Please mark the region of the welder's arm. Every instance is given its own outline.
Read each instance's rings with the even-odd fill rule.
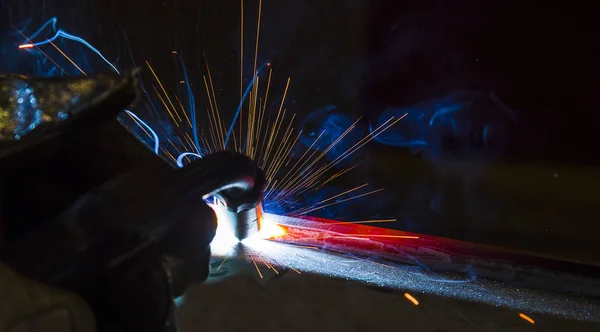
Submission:
[[[202,195],[186,192],[187,181],[174,181],[185,175],[174,170],[136,140],[116,119],[117,115],[131,104],[137,92],[137,83],[133,75],[99,75],[94,77],[43,79],[0,74],[0,142],[0,224],[4,230],[0,233],[0,262],[6,263],[0,271],[0,332],[21,321],[23,329],[10,329],[6,331],[42,331],[37,325],[49,328],[58,323],[58,331],[70,331],[62,328],[70,323],[76,332],[118,327],[122,331],[162,331],[172,305],[172,297],[182,292],[187,282],[206,278],[209,258],[208,246],[216,228],[214,212],[203,202]],[[192,234],[192,241],[182,241],[183,236]],[[94,313],[97,325],[93,324],[90,308]],[[154,190],[167,198],[158,199]],[[32,329],[24,328],[33,323]]]

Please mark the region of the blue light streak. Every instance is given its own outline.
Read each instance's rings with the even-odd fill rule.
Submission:
[[[199,151],[200,146],[199,142],[196,117],[196,110],[195,101],[187,73],[186,68],[183,62],[183,58],[179,57],[180,62],[182,67],[184,78],[186,85],[188,97],[188,105],[191,119],[193,136],[195,144]]]
[[[190,156],[194,156],[198,158],[202,158],[203,157],[199,154],[191,152],[185,152],[181,154],[178,157],[176,162],[177,166],[181,168],[184,167],[183,160],[184,157]]]
[[[142,120],[135,114],[129,110],[125,110],[126,113],[136,120],[137,123],[141,126],[145,127],[149,132],[152,136],[154,141],[154,153],[158,155],[159,153],[159,140],[158,136],[154,130],[146,123]]]
[[[97,49],[89,43],[82,38],[68,33],[61,29],[56,29],[57,18],[55,17],[46,22],[43,26],[26,40],[30,41],[35,38],[45,28],[49,25],[56,31],[54,36],[48,39],[38,42],[34,42],[27,44],[21,45],[21,49],[25,46],[33,47],[37,47],[54,42],[57,39],[61,37],[67,39],[80,43],[95,53],[117,73],[120,74],[120,71]]]
[[[57,19],[58,18],[54,17],[44,23],[37,31],[27,38],[30,44],[24,44],[19,47],[23,48],[38,47],[54,42],[57,39],[62,37],[79,43],[85,46],[96,54],[118,74],[121,74],[117,67],[113,64],[96,48],[82,38],[68,33],[61,29],[56,29]],[[159,138],[155,131],[144,121],[139,118],[136,114],[129,110],[124,110],[127,114],[133,118],[140,127],[144,128],[151,135],[154,142],[153,151],[157,156],[159,154],[160,142]],[[187,83],[188,95],[193,123],[192,127],[194,136],[195,143],[199,147],[196,121],[195,102],[191,88]],[[35,38],[50,25],[55,33],[51,38],[38,42],[31,42]],[[177,159],[177,167],[183,167],[182,159],[187,156],[203,157],[199,154],[186,152],[179,155]],[[187,75],[184,69],[185,82],[189,82]]]
[[[256,80],[256,78],[260,73],[264,67],[269,65],[269,62],[264,62],[255,73],[253,76],[252,80],[246,89],[239,104],[233,119],[227,133],[224,144],[223,149],[226,149],[229,139],[241,110],[242,106],[253,85]]]
[[[47,21],[34,33],[27,39],[30,40],[31,40],[35,38],[45,29],[49,26],[51,26],[53,31],[56,32],[57,30],[56,26],[57,20],[57,19],[55,16]]]
[[[63,38],[74,41],[81,44],[93,52],[103,60],[116,74],[121,74],[118,68],[103,55],[98,49],[82,38],[57,28],[57,18],[53,17],[47,21],[34,33],[25,39],[29,43],[20,45],[19,48],[26,49],[37,47],[52,43],[59,38]],[[195,144],[198,149],[197,153],[191,152],[186,152],[180,153],[176,159],[176,163],[178,167],[184,167],[183,158],[192,156],[198,158],[203,158],[198,134],[196,108],[194,95],[189,80],[182,57],[179,57],[183,70],[184,79],[188,96],[189,109],[193,138]],[[226,149],[230,137],[236,122],[241,112],[242,107],[252,88],[256,79],[265,67],[270,65],[267,61],[257,69],[245,91],[235,113],[234,118],[227,133],[224,144],[223,149]],[[143,120],[130,110],[124,111],[135,120],[136,124],[146,131],[153,138],[153,152],[158,155],[160,148],[160,140],[158,134]],[[33,41],[49,26],[55,35],[47,39],[36,42]],[[150,97],[146,94],[150,101],[153,107]]]

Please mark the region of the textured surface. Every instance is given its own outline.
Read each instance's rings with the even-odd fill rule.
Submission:
[[[597,331],[600,327],[594,324],[562,319],[549,315],[530,315],[535,321],[534,325],[519,317],[519,311],[413,292],[409,293],[419,301],[418,307],[405,298],[403,290],[387,292],[350,281],[290,272],[282,277],[271,281],[266,285],[257,281],[255,276],[241,274],[217,283],[193,286],[189,288],[185,299],[179,310],[180,326],[183,332],[204,331],[389,331],[395,328],[418,331],[530,331],[534,328],[550,331]]]
[[[18,140],[44,123],[59,122],[66,120],[84,110],[86,105],[97,103],[106,98],[117,88],[130,80],[126,77],[121,77],[114,75],[101,75],[89,78],[55,79],[31,78],[19,75],[0,75],[0,140]]]
[[[22,278],[6,265],[0,263],[0,331],[10,331],[14,332],[27,331],[79,331],[83,332],[94,331],[95,322],[91,311],[79,296],[67,291],[56,289]]]

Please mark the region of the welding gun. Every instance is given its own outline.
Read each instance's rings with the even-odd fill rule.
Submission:
[[[59,330],[80,331],[89,325],[101,330],[132,331],[151,331],[176,330],[173,312],[173,299],[182,294],[188,282],[205,280],[209,272],[210,243],[216,232],[216,215],[204,200],[215,195],[224,203],[233,216],[240,216],[260,203],[264,187],[264,176],[251,160],[241,155],[227,152],[212,154],[178,170],[142,145],[130,130],[117,120],[138,96],[136,70],[123,75],[99,75],[92,77],[34,78],[10,74],[0,76],[0,272],[9,278],[0,279],[0,294],[10,294],[6,281],[23,275],[27,281],[18,281],[19,285],[34,284],[38,291],[51,284],[53,290],[65,289],[88,302],[96,322],[81,323],[71,317],[61,321]],[[5,297],[0,305],[0,329],[25,326],[34,330],[51,330],[49,320],[35,320],[36,307],[29,298],[16,304]],[[20,307],[29,318],[1,324]],[[40,302],[54,303],[46,298]]]

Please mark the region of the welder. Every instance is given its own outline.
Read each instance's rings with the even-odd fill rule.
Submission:
[[[33,78],[10,74],[0,76],[0,331],[153,331],[176,330],[173,299],[182,294],[188,282],[205,280],[209,274],[210,243],[216,232],[216,214],[204,201],[205,197],[218,196],[234,215],[244,216],[259,204],[265,178],[252,161],[240,155],[224,152],[209,156],[180,169],[174,168],[141,144],[116,118],[138,98],[136,71],[122,75],[98,75],[93,77]]]

